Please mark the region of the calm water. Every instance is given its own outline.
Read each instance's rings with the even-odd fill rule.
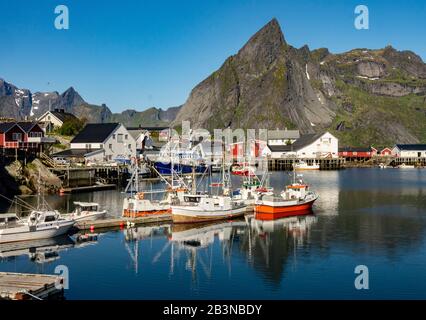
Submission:
[[[75,236],[44,241],[12,248],[0,244],[0,271],[40,273],[53,273],[56,265],[67,265],[70,273],[70,289],[65,291],[67,299],[293,299],[318,298],[323,299],[426,298],[426,170],[370,169],[351,169],[342,171],[305,173],[305,179],[321,195],[314,208],[315,215],[302,218],[292,218],[266,223],[251,218],[195,228],[177,228],[168,224],[102,233],[96,243],[82,245],[75,243]],[[123,195],[115,191],[107,191],[68,197],[53,196],[46,198],[51,205],[61,210],[72,210],[72,200],[98,201],[114,215],[119,215]],[[369,267],[370,290],[357,291],[354,286],[354,267],[361,264]],[[272,173],[271,184],[279,189],[288,178],[287,173]]]

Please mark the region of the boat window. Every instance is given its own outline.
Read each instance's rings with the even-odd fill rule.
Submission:
[[[200,201],[200,197],[184,197],[186,203],[187,202],[198,203]]]
[[[51,222],[56,220],[55,216],[46,216],[45,218],[45,222]]]

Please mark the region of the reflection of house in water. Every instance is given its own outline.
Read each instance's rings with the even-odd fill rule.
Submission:
[[[55,261],[60,258],[59,252],[74,247],[75,243],[69,236],[63,236],[54,238],[37,240],[26,242],[7,243],[0,246],[0,259],[14,259],[20,256],[27,255],[31,261],[34,261],[35,263],[42,264],[51,262]]]

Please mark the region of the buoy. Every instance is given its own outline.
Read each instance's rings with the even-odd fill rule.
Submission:
[[[90,227],[90,231],[93,232],[95,228],[92,224]]]
[[[59,190],[59,195],[62,195],[60,196],[64,195],[64,190],[65,189],[61,188]]]

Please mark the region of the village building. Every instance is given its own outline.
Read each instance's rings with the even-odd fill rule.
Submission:
[[[397,144],[392,150],[392,155],[397,157],[408,158],[421,158],[426,157],[426,144]]]
[[[35,152],[41,152],[44,144],[51,144],[56,142],[56,139],[48,137],[46,137],[44,132],[38,123],[34,122],[4,122],[0,124],[0,148],[4,150],[5,149],[10,149],[23,150]]]
[[[53,111],[48,111],[43,114],[43,115],[39,117],[37,121],[43,125],[41,126],[45,128],[45,132],[49,132],[55,129],[62,127],[63,123],[70,120],[78,119],[74,114],[68,113],[63,109],[56,109]]]
[[[281,130],[275,129],[277,130],[268,130],[267,133],[267,144],[270,145],[286,145],[294,143],[296,140],[300,138],[300,134],[299,130],[286,130],[288,129]]]
[[[53,159],[63,158],[77,162],[108,162],[134,158],[136,155],[136,141],[126,128],[121,123],[102,123],[96,124],[92,123],[85,126],[80,133],[76,135],[70,143],[70,149],[59,152],[52,155]]]
[[[392,154],[392,149],[387,147],[384,148],[379,151],[378,156],[386,157],[387,156],[391,156]]]
[[[332,158],[338,158],[338,139],[328,132],[323,133],[313,134],[307,134],[303,135],[292,144],[288,145],[273,145],[269,144],[262,150],[262,154],[274,159],[286,158],[291,157],[296,157],[300,159],[309,159]]]
[[[351,161],[357,160],[358,161],[364,160],[368,160],[377,155],[377,149],[376,149],[372,147],[343,147],[339,148],[339,157],[345,158],[346,160]]]

